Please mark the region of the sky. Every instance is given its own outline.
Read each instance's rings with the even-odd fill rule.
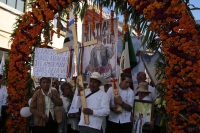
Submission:
[[[200,10],[196,10],[192,11],[192,12],[195,18],[195,20],[200,20]],[[196,7],[200,8],[200,1],[198,0],[190,0],[190,4],[192,4]]]
[[[195,20],[200,20],[200,10],[193,10],[192,12],[195,18]],[[189,3],[194,5],[196,7],[200,8],[200,0],[190,0],[190,2]],[[123,21],[123,16],[121,15],[116,16],[118,17],[120,21]],[[105,11],[108,13],[110,13],[110,10],[107,9],[106,11],[104,8],[104,12]]]

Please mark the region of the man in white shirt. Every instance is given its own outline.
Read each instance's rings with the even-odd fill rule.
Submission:
[[[112,86],[111,88],[109,88],[108,92],[107,92],[110,97],[111,101],[111,103],[110,107],[111,111],[109,115],[109,125],[110,133],[131,133],[132,129],[131,122],[130,120],[132,108],[134,100],[134,92],[131,88],[130,90],[130,86],[132,83],[132,77],[131,75],[126,73],[122,73],[121,76],[121,81],[119,85],[119,89],[120,97],[114,98],[113,90]],[[122,112],[117,111],[116,105],[120,105],[122,108]]]
[[[152,100],[149,94],[151,93],[148,89],[148,83],[146,82],[140,82],[136,90],[136,91],[138,94],[138,96],[135,96],[136,101],[137,100],[141,100],[152,101]]]
[[[6,98],[7,98],[8,95],[7,92],[6,86],[3,86],[2,84],[3,80],[3,76],[1,74],[0,77],[0,126],[1,124],[0,128],[3,128],[1,127],[5,124],[6,114],[4,114],[2,113],[6,111],[2,109],[5,109],[7,108],[3,108],[6,106],[7,102]]]
[[[109,105],[110,101],[108,95],[102,90],[100,90],[100,86],[106,84],[106,79],[102,78],[100,74],[97,72],[93,72],[90,78],[89,88],[88,88],[84,90],[85,92],[87,107],[82,109],[80,121],[79,123],[80,129],[79,128],[80,133],[101,133],[103,132],[102,127],[103,118],[109,114],[110,113],[110,109]],[[76,106],[76,107],[80,108],[81,106],[81,102],[80,93],[83,89],[82,87],[78,87],[78,94],[75,102]],[[89,115],[89,125],[85,124],[84,119],[84,114]]]
[[[134,98],[137,100],[139,100],[152,101],[152,100],[149,95],[151,93],[148,89],[148,83],[146,82],[140,82],[136,90],[138,94],[139,95]],[[139,114],[139,119],[134,121],[134,128],[133,126],[135,133],[142,133],[142,130],[144,125],[148,120],[147,118],[150,113],[147,113],[143,118],[143,114],[141,114],[143,113]],[[153,121],[150,121],[150,126],[153,126]],[[132,120],[134,120],[134,118],[132,115]]]
[[[148,90],[152,93],[149,93],[149,97],[151,98],[151,101],[155,101],[157,97],[157,92],[155,88],[149,85],[148,86]],[[146,79],[146,74],[143,72],[138,72],[137,77],[138,85],[142,82],[147,82],[145,81]]]

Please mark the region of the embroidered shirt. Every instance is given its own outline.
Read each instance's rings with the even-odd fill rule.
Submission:
[[[122,108],[122,113],[118,114],[117,114],[112,111],[110,112],[109,117],[109,121],[111,121],[117,123],[127,123],[132,121],[130,121],[131,113],[132,112],[126,111],[126,110]],[[133,107],[134,99],[134,92],[133,90],[129,88],[125,90],[124,90],[119,87],[119,92],[123,102],[131,106],[132,107]],[[111,100],[111,105],[109,106],[113,107],[115,106],[114,99],[114,97],[112,87],[107,91],[107,92]]]

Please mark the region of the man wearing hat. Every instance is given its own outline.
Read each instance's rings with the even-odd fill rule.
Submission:
[[[130,86],[132,83],[132,77],[130,74],[126,73],[122,73],[121,76],[121,81],[119,85],[119,92],[120,96],[116,98],[113,93],[113,88],[109,88],[108,92],[107,92],[111,100],[111,108],[110,106],[111,111],[109,115],[109,124],[110,132],[108,133],[131,133],[132,131],[132,127],[130,119],[131,115],[132,108],[134,100],[134,92],[130,87]],[[122,111],[121,112],[117,110],[117,105],[119,105],[122,107]]]
[[[106,79],[102,78],[100,74],[97,72],[93,72],[90,78],[89,88],[85,89],[85,94],[86,98],[87,108],[83,108],[81,114],[80,122],[79,123],[80,129],[80,133],[101,133],[103,132],[102,127],[103,118],[109,114],[110,112],[110,107],[109,105],[110,101],[108,95],[102,90],[100,90],[100,86],[106,84]],[[75,102],[76,105],[79,109],[82,105],[81,104],[80,92],[81,90],[82,92],[83,88],[79,86],[78,89],[78,94],[77,98]],[[84,119],[84,114],[90,115],[89,116],[89,125],[85,124]]]
[[[143,82],[139,83],[139,84],[136,90],[136,91],[138,94],[139,95],[134,98],[138,100],[143,100],[152,101],[152,100],[149,96],[150,92],[151,93],[148,89],[148,83],[146,82]]]
[[[157,92],[155,88],[150,86],[151,85],[148,85],[147,90],[150,91],[149,96],[151,100],[151,101],[155,101],[157,97]],[[145,81],[146,79],[146,74],[143,72],[138,72],[137,77],[138,85],[142,82],[147,82]]]

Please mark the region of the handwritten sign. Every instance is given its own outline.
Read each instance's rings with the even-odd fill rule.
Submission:
[[[65,52],[57,54],[56,51],[57,50],[52,49],[40,48],[36,48],[35,50],[34,65],[33,70],[33,74],[34,76],[47,77],[65,78],[66,78],[67,72],[69,52]]]

